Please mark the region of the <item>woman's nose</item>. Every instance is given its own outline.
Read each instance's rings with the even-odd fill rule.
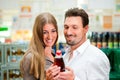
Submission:
[[[52,38],[52,34],[50,32],[48,35],[48,39],[51,39]]]

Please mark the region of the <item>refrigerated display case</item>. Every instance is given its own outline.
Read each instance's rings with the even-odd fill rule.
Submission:
[[[3,54],[2,57],[3,64],[1,64],[1,79],[0,80],[4,80],[17,79],[22,80],[21,74],[20,73],[20,69],[19,71],[20,67],[19,68],[20,61],[21,59],[28,47],[28,44],[16,44],[13,43],[9,44],[3,44],[3,47],[5,47],[1,49],[4,50],[2,54]]]

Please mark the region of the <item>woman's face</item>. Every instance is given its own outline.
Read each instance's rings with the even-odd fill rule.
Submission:
[[[57,34],[58,36],[57,31],[54,25],[52,24],[45,24],[43,27],[43,40],[45,44],[45,46],[50,47],[52,47],[54,44],[57,38]]]

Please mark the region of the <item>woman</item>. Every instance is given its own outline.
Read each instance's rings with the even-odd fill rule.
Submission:
[[[52,14],[48,13],[41,13],[41,14],[37,16],[33,27],[33,35],[28,49],[23,57],[23,59],[21,61],[20,66],[21,72],[23,76],[23,79],[26,80],[44,80],[45,78],[45,71],[53,62],[54,58],[52,54],[52,47],[56,44],[58,37],[58,28],[56,20]]]

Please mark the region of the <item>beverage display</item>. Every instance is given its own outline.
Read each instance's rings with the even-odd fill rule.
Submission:
[[[0,80],[23,80],[19,67],[19,64],[21,59],[25,52],[28,47],[28,45],[26,44],[3,44],[4,49],[3,47],[2,49],[0,44],[0,53],[4,52],[3,53],[5,54],[3,56],[1,53],[1,55],[3,59],[0,58],[0,59],[4,61],[2,65],[1,64],[0,62],[0,69],[1,67],[0,72]],[[2,51],[3,49],[4,51]]]
[[[61,50],[57,50],[56,53],[54,61],[54,65],[56,65],[62,68],[61,69],[60,71],[63,72],[65,71],[65,65],[62,57],[62,53]]]
[[[111,48],[109,49],[116,48],[114,49],[120,48],[120,32],[92,32],[91,37],[89,34],[89,38],[91,42],[91,44],[99,48]]]

